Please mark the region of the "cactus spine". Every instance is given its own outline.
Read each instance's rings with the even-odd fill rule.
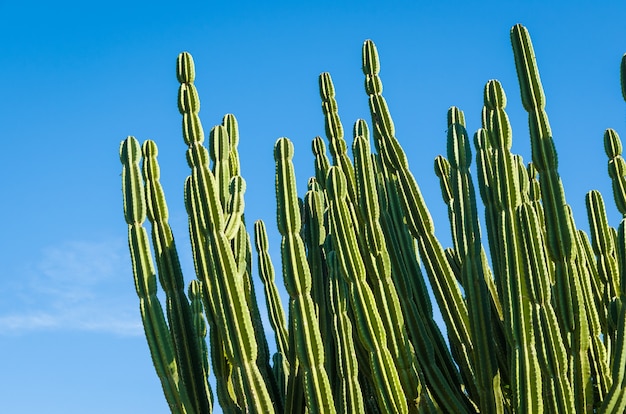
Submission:
[[[227,114],[211,131],[205,148],[193,59],[184,52],[177,59],[178,103],[190,175],[185,182],[185,203],[196,276],[186,291],[161,185],[156,143],[148,140],[142,146],[131,136],[121,143],[123,204],[136,289],[148,345],[169,407],[175,413],[211,413],[214,394],[208,383],[210,355],[218,403],[226,413],[443,412],[460,413],[559,412],[620,413],[626,408],[626,218],[614,229],[610,227],[601,193],[591,190],[586,198],[591,237],[577,229],[561,183],[555,146],[545,108],[545,98],[530,37],[525,27],[516,24],[510,32],[524,109],[528,112],[533,161],[525,166],[521,156],[511,153],[512,130],[506,111],[507,98],[501,84],[494,79],[485,84],[480,128],[474,135],[477,181],[471,175],[472,150],[463,111],[452,106],[447,113],[447,154],[434,160],[448,214],[453,246],[445,248],[435,235],[434,224],[396,132],[382,89],[378,51],[369,39],[362,47],[362,64],[371,117],[372,137],[366,120],[354,123],[352,145],[347,144],[330,73],[320,74],[319,87],[329,153],[322,137],[313,138],[314,171],[303,199],[298,198],[293,161],[294,144],[286,138],[277,139],[274,149],[278,230],[281,235],[281,273],[289,297],[288,312],[283,309],[269,252],[269,240],[263,220],[253,223],[258,270],[277,349],[271,360],[252,278],[252,247],[244,216],[246,182],[240,174],[237,119]],[[626,217],[626,163],[617,131],[608,128],[603,136],[615,204]],[[445,322],[448,342],[435,322],[426,277]],[[486,239],[479,228],[478,193],[485,207]],[[626,54],[620,66],[622,92],[626,101]],[[143,223],[147,216],[150,222],[155,261]],[[157,276],[165,294],[165,314],[157,296]]]

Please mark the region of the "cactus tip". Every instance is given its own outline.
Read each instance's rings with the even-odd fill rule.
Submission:
[[[195,76],[195,71],[193,59],[190,53],[186,52],[183,52],[178,55],[177,62],[176,72],[177,78],[180,83],[190,83],[194,82]]]
[[[276,142],[274,152],[274,156],[276,160],[280,159],[284,159],[289,160],[293,157],[294,153],[294,148],[292,143],[289,139],[285,137],[280,137]]]
[[[128,136],[125,140],[121,142],[120,147],[120,158],[123,163],[127,160],[132,163],[137,161],[140,158],[141,152],[139,144],[136,138],[132,136]]]

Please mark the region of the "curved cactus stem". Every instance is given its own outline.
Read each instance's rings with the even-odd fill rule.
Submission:
[[[255,244],[258,255],[258,264],[259,274],[263,282],[265,290],[268,310],[270,315],[270,322],[275,333],[278,352],[285,356],[289,354],[288,339],[285,315],[278,290],[274,280],[274,270],[269,253],[269,244],[264,222],[259,220],[254,223],[255,237]]]
[[[148,217],[152,225],[152,238],[157,260],[157,265],[160,281],[166,296],[166,302],[167,314],[181,376],[187,388],[197,413],[207,413],[211,411],[210,394],[207,394],[206,376],[203,370],[203,358],[201,350],[198,346],[197,334],[193,327],[190,306],[184,291],[184,280],[174,240],[168,221],[168,212],[164,194],[159,181],[160,175],[160,169],[157,160],[158,149],[153,141],[148,140],[142,146],[144,160],[143,165],[143,172],[148,210]]]
[[[463,370],[468,373],[473,371],[472,340],[469,330],[469,318],[467,308],[454,274],[446,258],[443,248],[435,236],[433,223],[417,184],[408,167],[408,162],[404,153],[396,138],[393,125],[386,102],[382,96],[382,82],[378,76],[379,64],[377,52],[373,42],[367,40],[363,47],[363,71],[366,76],[366,91],[369,96],[370,109],[375,132],[374,137],[382,161],[397,178],[396,187],[406,224],[412,236],[417,239],[420,252],[437,301],[440,306],[451,340],[453,349]]]
[[[194,410],[179,372],[173,341],[164,316],[160,302],[156,295],[157,291],[156,273],[152,259],[147,233],[143,226],[146,216],[146,208],[144,188],[139,166],[141,151],[138,141],[133,137],[128,137],[120,145],[120,158],[123,165],[122,176],[122,185],[124,213],[128,228],[129,245],[136,290],[140,300],[141,315],[145,333],[156,372],[160,379],[164,394],[169,406],[173,413],[192,413]]]
[[[403,314],[398,293],[391,275],[391,266],[389,253],[385,246],[384,234],[380,222],[380,208],[377,193],[373,160],[370,151],[369,140],[362,136],[356,136],[353,145],[353,149],[358,202],[357,207],[363,220],[361,227],[362,231],[361,239],[366,251],[365,260],[370,261],[372,267],[377,270],[372,274],[376,280],[372,280],[375,287],[374,291],[383,325],[389,336],[387,342],[399,372],[402,386],[410,409],[417,409],[421,395],[421,385],[418,375],[418,368],[414,350],[407,333]]]
[[[330,74],[326,72],[319,75],[319,88],[322,101],[322,109],[324,114],[326,134],[329,142],[330,152],[333,158],[333,165],[340,166],[347,180],[348,189],[350,200],[356,204],[356,188],[354,172],[354,168],[347,154],[347,145],[344,136],[343,128],[338,113],[337,103],[335,99],[335,89]]]
[[[449,351],[438,327],[433,320],[432,307],[419,264],[415,249],[414,241],[404,225],[402,213],[395,186],[387,169],[375,154],[372,158],[376,173],[376,181],[381,214],[380,221],[390,259],[391,271],[397,291],[404,292],[399,297],[408,331],[415,348],[420,367],[424,374],[424,381],[428,387],[447,389],[444,393],[447,397],[453,394],[450,389],[461,389],[461,381]],[[421,403],[428,405],[433,403],[432,398],[427,398],[426,389],[422,393]]]
[[[274,360],[278,359],[281,366],[279,371],[280,375],[276,376],[276,371],[279,367],[274,366],[274,377],[277,382],[277,387],[284,405],[284,398],[286,391],[286,382],[283,378],[289,371],[289,362],[288,357],[289,353],[288,342],[288,335],[285,320],[285,315],[274,279],[274,270],[269,253],[269,244],[264,224],[260,219],[254,223],[255,239],[255,243],[258,256],[258,270],[264,285],[266,302],[270,317],[270,323],[274,331],[278,351],[274,356]]]
[[[209,168],[209,151],[202,145],[204,137],[200,120],[198,116],[200,106],[198,94],[193,83],[194,77],[193,61],[189,53],[182,53],[177,60],[177,77],[180,83],[179,94],[179,109],[183,117],[183,136],[188,147],[187,159],[192,171],[187,193],[188,204],[194,208],[193,214],[198,219],[201,247],[208,262],[208,274],[202,273],[198,275],[201,281],[208,284],[213,288],[211,292],[214,298],[217,325],[224,342],[224,348],[229,362],[235,369],[235,390],[239,392],[238,400],[245,401],[247,411],[259,413],[271,413],[281,401],[272,401],[264,378],[257,364],[258,346],[254,331],[254,327],[242,278],[241,270],[245,270],[245,266],[237,263],[231,246],[224,232],[225,228],[224,210],[222,201],[225,197],[218,192],[224,189],[224,174],[220,173],[219,184]],[[212,151],[214,160],[227,160],[227,153],[224,149],[225,144],[223,127],[218,127],[214,133]],[[228,171],[228,164],[222,169]]]

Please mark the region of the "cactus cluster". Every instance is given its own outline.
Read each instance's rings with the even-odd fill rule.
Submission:
[[[618,133],[608,128],[604,138],[615,202],[624,217],[617,229],[609,226],[601,193],[592,190],[586,197],[591,238],[576,227],[558,172],[558,161],[533,48],[527,30],[518,24],[510,31],[523,105],[528,114],[533,161],[526,165],[511,149],[512,138],[504,90],[497,80],[485,85],[481,128],[473,135],[477,182],[471,176],[472,146],[462,110],[453,107],[448,110],[447,156],[434,159],[448,213],[453,245],[445,249],[435,235],[434,224],[395,132],[379,76],[380,64],[374,42],[363,43],[363,69],[372,125],[361,119],[354,124],[350,158],[330,74],[320,74],[319,85],[330,159],[323,138],[313,139],[314,172],[303,198],[297,196],[293,161],[294,146],[286,137],[275,143],[277,221],[281,239],[282,276],[289,299],[285,313],[278,291],[264,222],[254,222],[256,261],[277,349],[271,359],[252,279],[252,246],[244,215],[245,182],[239,172],[237,120],[230,114],[211,130],[205,147],[193,61],[187,52],[177,59],[178,97],[190,174],[185,183],[185,197],[196,276],[186,291],[161,185],[156,143],[128,137],[121,145],[124,209],[135,281],[147,342],[168,403],[173,413],[211,413],[214,391],[223,412],[286,413],[405,413],[409,412],[490,413],[623,413],[626,409],[626,232],[626,166]],[[445,335],[434,320],[428,283],[445,322]],[[626,54],[621,61],[621,88],[626,100]],[[165,295],[165,314],[157,294],[157,277]],[[144,223],[146,215],[151,224],[152,250]],[[213,391],[208,382],[210,365],[216,379]],[[477,196],[485,207],[482,221]]]

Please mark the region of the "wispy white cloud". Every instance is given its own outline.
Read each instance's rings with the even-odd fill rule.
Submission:
[[[142,335],[142,328],[127,250],[127,245],[123,239],[93,241],[75,241],[62,243],[42,249],[30,265],[24,267],[16,277],[12,278],[11,286],[3,289],[4,302],[0,308],[0,334],[19,334],[44,330],[72,330],[101,332],[122,335]]]

